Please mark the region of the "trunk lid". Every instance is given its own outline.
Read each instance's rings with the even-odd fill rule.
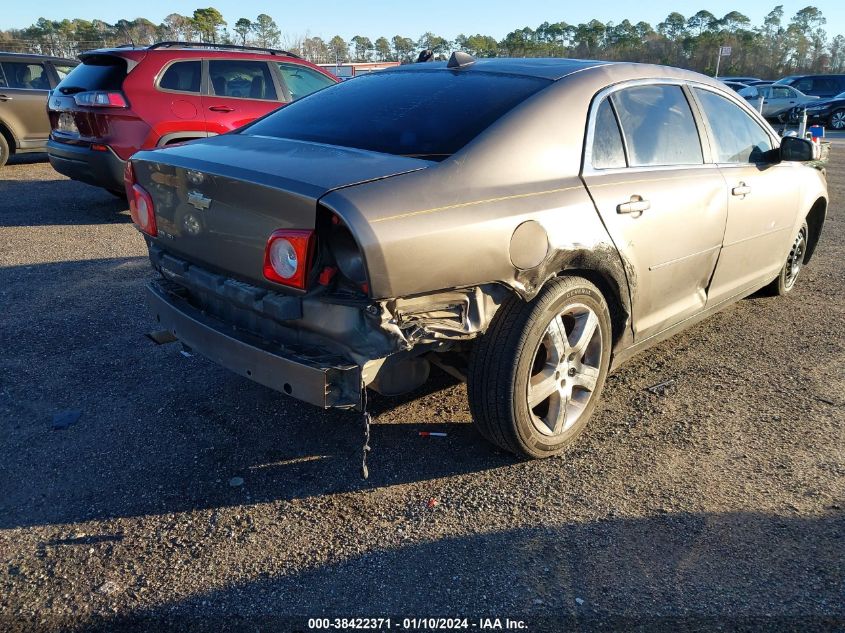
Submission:
[[[165,250],[213,270],[277,290],[279,286],[263,277],[264,248],[270,235],[276,229],[315,229],[318,199],[331,190],[429,167],[430,162],[411,158],[285,139],[228,134],[154,151],[141,151],[132,157],[137,182],[152,195],[158,230],[157,243]]]

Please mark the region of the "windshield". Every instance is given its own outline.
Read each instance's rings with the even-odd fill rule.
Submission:
[[[440,161],[455,153],[515,106],[551,83],[547,79],[476,72],[446,72],[442,70],[422,70],[409,72],[380,72],[362,76],[317,92],[278,110],[243,129],[240,133],[315,142]]]

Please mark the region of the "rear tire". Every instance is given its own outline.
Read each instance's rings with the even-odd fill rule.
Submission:
[[[10,156],[10,148],[7,140],[4,135],[0,132],[0,168],[5,166]]]
[[[769,284],[766,289],[768,293],[777,296],[783,296],[791,292],[794,287],[800,272],[803,266],[803,262],[807,251],[808,237],[808,226],[806,220],[802,225],[793,242],[786,260],[776,279]]]
[[[476,343],[471,357],[468,381],[468,396],[474,423],[482,436],[503,449],[521,456],[544,458],[560,453],[580,435],[591,416],[599,399],[609,367],[612,338],[611,321],[607,303],[598,289],[587,280],[579,277],[561,277],[549,281],[533,301],[527,303],[513,296],[499,308],[485,334]]]
[[[845,130],[845,109],[839,109],[831,113],[829,121],[829,127],[835,130]]]

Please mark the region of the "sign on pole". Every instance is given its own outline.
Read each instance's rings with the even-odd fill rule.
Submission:
[[[728,46],[721,46],[720,49],[720,56],[730,56],[732,51],[732,47]]]

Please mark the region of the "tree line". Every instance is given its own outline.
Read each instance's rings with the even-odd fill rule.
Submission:
[[[254,18],[240,17],[231,26],[215,7],[196,9],[191,16],[171,13],[158,25],[147,19],[119,20],[114,25],[98,20],[66,19],[57,21],[41,18],[28,28],[0,31],[0,49],[72,57],[84,50],[123,44],[145,45],[164,40],[192,41],[283,48],[317,63],[376,61],[413,62],[421,49],[431,49],[437,57],[446,58],[452,50],[462,50],[478,57],[570,57],[666,64],[713,74],[720,46],[731,46],[732,55],[721,60],[720,74],[775,77],[798,72],[845,72],[845,35],[830,36],[825,30],[826,18],[817,7],[807,6],[788,19],[779,4],[757,25],[738,10],[719,17],[704,9],[688,17],[674,11],[655,26],[643,21],[603,22],[596,20],[575,25],[562,21],[514,30],[501,39],[485,34],[459,35],[453,40],[428,32],[415,39],[400,35],[374,39],[359,34],[347,40],[338,35],[328,39],[307,35],[284,35],[272,17],[263,13]]]

